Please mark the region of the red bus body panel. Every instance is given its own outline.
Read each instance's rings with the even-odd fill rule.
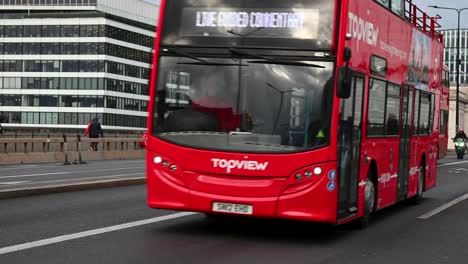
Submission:
[[[211,213],[213,202],[227,202],[253,205],[254,217],[283,218],[334,223],[343,223],[363,215],[364,185],[358,188],[358,212],[354,217],[341,221],[337,220],[338,200],[338,190],[328,191],[327,186],[329,173],[337,169],[337,151],[340,98],[334,97],[330,144],[329,147],[305,153],[276,155],[234,153],[207,151],[178,146],[156,138],[152,133],[156,83],[160,42],[166,0],[162,0],[150,85],[151,100],[149,106],[147,160],[147,201],[149,206],[153,208],[194,211]],[[370,71],[370,56],[374,54],[386,58],[388,62],[388,71],[387,80],[397,84],[404,84],[407,78],[408,66],[411,55],[413,34],[421,31],[372,0],[343,0],[335,12],[335,31],[339,23],[340,31],[335,32],[332,54],[336,57],[337,68],[343,65],[344,47],[350,47],[352,51],[352,58],[349,65],[352,69],[365,75],[365,89],[360,174],[359,183],[366,180],[372,161],[378,166],[378,209],[397,203],[397,191],[398,179],[393,175],[398,174],[400,138],[367,138],[366,128],[367,124],[368,92]],[[426,191],[436,185],[436,176],[437,148],[439,141],[438,122],[433,122],[433,134],[426,137],[413,137],[411,141],[411,155],[408,197],[416,195],[418,181],[418,167],[422,159],[426,160],[427,167],[425,181]],[[429,91],[435,94],[436,102],[440,102],[441,72],[443,45],[436,40],[424,35],[430,44],[430,76]],[[231,161],[253,161],[269,165],[263,170],[254,170],[217,168],[213,167],[213,159]],[[323,173],[298,184],[295,175],[319,167]],[[174,171],[152,161],[157,157],[161,158],[178,167]],[[437,121],[441,103],[435,103],[435,117]],[[351,33],[354,37],[347,41],[346,33]],[[373,33],[368,29],[372,25]],[[374,35],[378,28],[378,36]]]

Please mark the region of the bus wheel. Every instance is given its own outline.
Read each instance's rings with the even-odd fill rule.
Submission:
[[[366,228],[369,224],[370,215],[372,214],[375,209],[376,193],[374,182],[368,177],[366,181],[365,190],[364,212],[363,216],[359,219],[359,227],[362,228]]]
[[[418,184],[417,191],[416,195],[412,198],[412,202],[415,204],[417,204],[421,203],[423,197],[424,185],[424,178],[426,174],[426,166],[424,161],[422,161],[419,169],[418,180]]]

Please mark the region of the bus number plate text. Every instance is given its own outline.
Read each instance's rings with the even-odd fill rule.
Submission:
[[[247,215],[252,215],[253,213],[253,206],[249,205],[238,204],[226,203],[214,202],[212,210],[215,212],[222,212]]]

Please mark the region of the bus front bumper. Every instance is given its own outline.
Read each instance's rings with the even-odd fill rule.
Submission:
[[[156,171],[148,171],[147,184],[147,201],[149,207],[157,209],[164,209],[182,211],[189,211],[216,214],[231,214],[228,213],[216,211],[216,203],[239,205],[243,206],[247,205],[251,208],[251,212],[241,214],[247,216],[265,218],[277,218],[329,223],[336,223],[337,201],[337,185],[333,183],[331,188],[330,181],[326,176],[306,188],[296,192],[269,197],[236,196],[228,195],[213,194],[206,191],[193,190],[181,185],[174,181],[160,174]],[[242,189],[238,193],[243,194]]]

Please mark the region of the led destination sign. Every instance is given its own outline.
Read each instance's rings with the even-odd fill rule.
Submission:
[[[235,9],[217,8],[184,8],[182,19],[181,35],[190,36],[233,37],[226,31],[233,30],[237,33],[244,35],[256,30],[254,34],[250,34],[249,37],[254,38],[287,38],[312,39],[317,37],[319,29],[319,13],[317,9],[263,9],[257,8],[253,9],[239,8]]]
[[[288,49],[325,50],[331,49],[334,25],[335,1],[325,0],[191,0],[167,0],[166,5],[161,40],[163,46],[169,45],[188,46],[207,48],[212,47],[254,47]]]
[[[306,16],[306,13],[296,13],[284,12],[280,13],[276,12],[202,12],[196,12],[196,27],[213,27],[236,28],[280,28],[299,29],[303,28]],[[318,18],[318,13],[313,15]]]

